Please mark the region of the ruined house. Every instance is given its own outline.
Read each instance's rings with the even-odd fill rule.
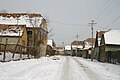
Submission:
[[[0,13],[0,24],[2,25],[4,24],[9,26],[10,25],[18,25],[15,27],[18,27],[20,25],[25,25],[25,29],[23,30],[26,30],[26,35],[27,33],[26,37],[28,37],[24,39],[28,40],[25,42],[27,42],[27,46],[29,46],[33,48],[32,50],[33,52],[33,56],[34,54],[35,58],[39,58],[41,56],[45,56],[46,54],[47,38],[48,31],[47,28],[47,23],[45,19],[40,15],[42,14],[32,13]],[[17,38],[16,40],[18,40]]]
[[[0,51],[3,52],[5,48],[4,46],[7,45],[6,51],[15,52],[13,51],[18,52],[19,52],[20,48],[23,52],[26,52],[27,49],[25,48],[21,48],[21,46],[27,46],[27,40],[28,42],[27,38],[27,34],[25,25],[10,25],[0,24]],[[15,51],[16,44],[18,44],[18,46]]]

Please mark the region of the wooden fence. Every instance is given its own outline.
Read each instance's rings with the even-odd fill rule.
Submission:
[[[113,51],[108,51],[107,53],[106,51],[107,57],[107,62],[115,64],[119,63],[120,65],[120,51],[115,51],[111,52]]]
[[[17,44],[10,44],[4,43],[6,44],[0,43],[0,58],[3,58],[1,59],[0,60],[3,62],[14,60],[27,59],[33,58],[34,57],[34,53],[35,47],[31,46],[25,46]],[[19,57],[16,58],[16,54],[18,56],[19,54]],[[8,57],[9,54],[9,59],[7,59]],[[23,56],[24,56],[24,57],[23,58]],[[26,56],[26,57],[25,58],[25,56]]]

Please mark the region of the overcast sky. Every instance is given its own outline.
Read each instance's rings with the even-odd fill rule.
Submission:
[[[66,44],[70,44],[71,42],[72,41],[77,39],[76,37],[77,33],[79,35],[78,39],[80,40],[84,40],[87,38],[91,37],[91,30],[90,26],[86,26],[92,21],[90,20],[95,20],[96,24],[97,23],[94,27],[94,37],[97,30],[108,30],[109,28],[114,29],[120,29],[120,18],[119,20],[120,12],[120,0],[0,0],[0,10],[6,9],[8,12],[35,12],[39,13],[45,17],[47,17],[48,18],[50,22],[49,21],[48,29],[51,29],[52,27],[52,33],[55,35],[51,37],[57,44],[57,45],[61,45],[63,41],[65,45]]]

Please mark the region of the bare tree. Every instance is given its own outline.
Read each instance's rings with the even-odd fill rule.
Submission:
[[[48,38],[52,38],[50,37],[54,36],[53,30],[54,29],[50,27],[50,25],[51,19],[50,21],[49,16],[46,16],[45,18],[47,25],[48,26],[49,26],[48,34]]]
[[[48,31],[48,38],[50,38],[54,36],[53,29],[54,28],[50,28]]]

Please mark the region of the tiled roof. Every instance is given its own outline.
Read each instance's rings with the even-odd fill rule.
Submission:
[[[43,17],[39,14],[33,13],[27,14],[29,13],[0,13],[0,24],[4,24],[15,25],[15,24],[22,25],[26,25],[26,27],[40,27],[40,25],[42,21]]]
[[[75,45],[83,45],[84,43],[84,41],[74,41],[70,44]]]

